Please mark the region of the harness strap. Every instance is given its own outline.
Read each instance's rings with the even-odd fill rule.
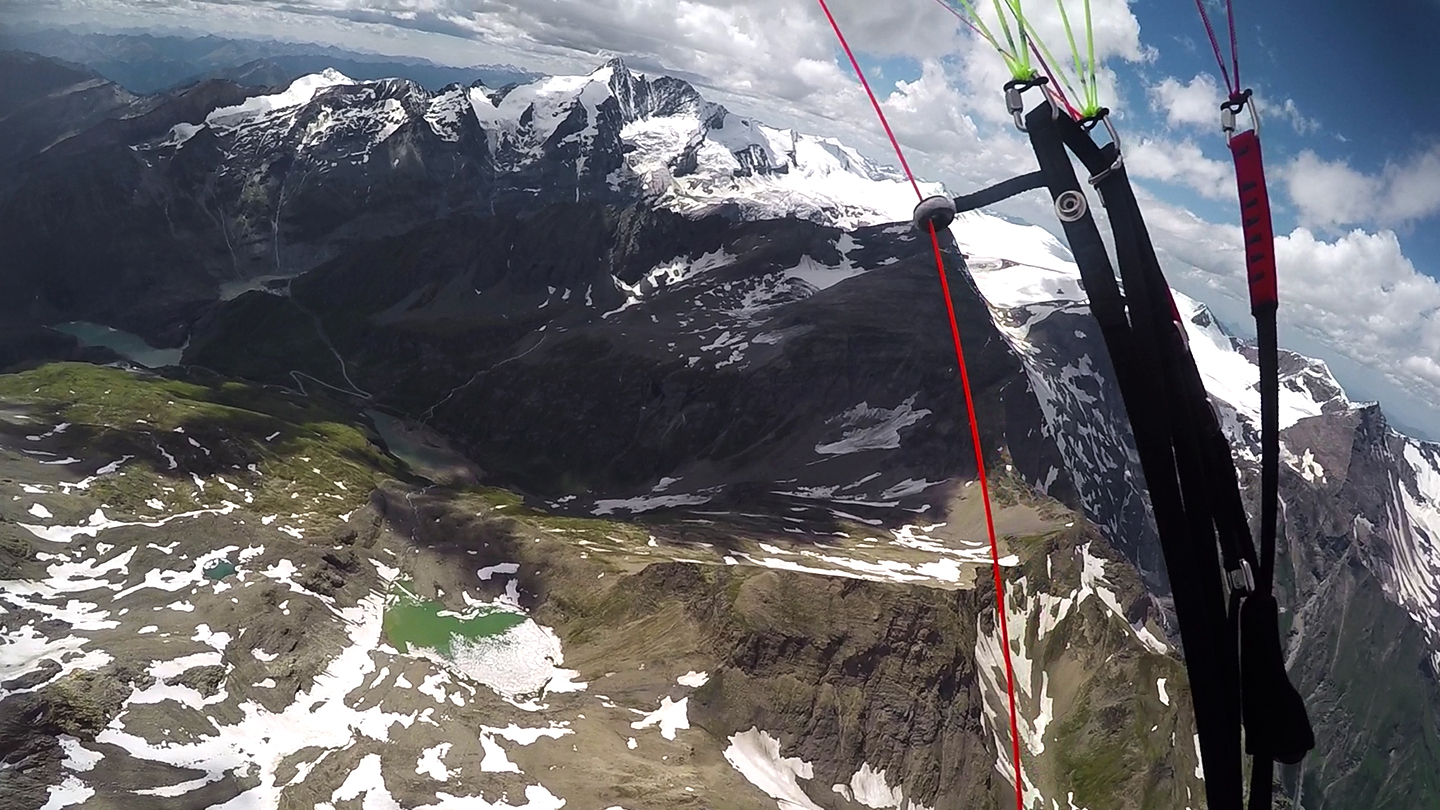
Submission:
[[[1062,221],[1098,320],[1103,317],[1102,330],[1133,429],[1170,578],[1191,684],[1209,805],[1216,810],[1238,810],[1242,805],[1239,693],[1234,631],[1227,612],[1201,443],[1194,432],[1195,400],[1186,394],[1185,377],[1175,371],[1189,359],[1170,297],[1114,144],[1098,147],[1079,125],[1044,103],[1026,117],[1027,130],[1058,204],[1063,192],[1080,190],[1064,149],[1067,145],[1094,176],[1115,232],[1117,262],[1126,283],[1123,299],[1091,214],[1087,211],[1074,222]],[[1127,329],[1106,329],[1105,321],[1127,323]]]
[[[956,212],[966,212],[994,204],[1024,192],[1046,187],[1044,172],[1038,171],[1011,178],[971,194],[954,197],[954,205]]]

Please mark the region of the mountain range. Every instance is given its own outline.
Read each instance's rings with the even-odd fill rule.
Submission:
[[[588,75],[428,88],[405,78],[358,80],[330,68],[264,89],[218,79],[139,96],[83,67],[8,51],[0,65],[0,309],[9,374],[0,378],[1,713],[0,752],[18,806],[111,805],[149,794],[178,807],[251,806],[597,807],[965,808],[1014,800],[1002,643],[1014,656],[1027,807],[1203,807],[1203,786],[1165,572],[1127,417],[1069,252],[1043,229],[976,212],[957,219],[942,245],[997,512],[1009,638],[1000,637],[970,429],[930,247],[907,223],[915,195],[902,176],[830,138],[770,127],[707,101],[687,83],[609,62]],[[1282,354],[1282,520],[1277,574],[1289,666],[1316,723],[1318,750],[1280,779],[1278,802],[1319,808],[1439,806],[1440,447],[1391,430],[1378,404],[1351,401],[1321,361]],[[1179,296],[1192,348],[1250,494],[1259,489],[1255,347],[1229,334],[1201,303]],[[124,331],[179,359],[152,371],[62,333],[80,323]]]
[[[333,67],[359,79],[406,78],[434,90],[456,81],[468,82],[479,78],[496,86],[535,79],[537,74],[509,65],[482,64],[459,68],[423,59],[349,50],[335,46],[267,39],[248,39],[225,36],[111,32],[102,33],[76,28],[37,28],[0,25],[0,50],[27,51],[87,67],[135,94],[152,94],[210,78],[222,78],[257,87],[285,86],[298,77]]]

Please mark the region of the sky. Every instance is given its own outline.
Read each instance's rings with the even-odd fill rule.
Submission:
[[[1283,346],[1326,361],[1353,399],[1380,401],[1393,424],[1413,434],[1440,440],[1440,110],[1419,92],[1433,42],[1440,38],[1440,0],[1378,0],[1368,4],[1323,0],[1299,4],[1234,2],[1242,84],[1255,90],[1277,237]],[[815,0],[0,0],[0,19],[90,24],[99,29],[184,30],[312,41],[451,64],[504,63],[547,73],[586,73],[617,54],[634,69],[686,78],[712,100],[771,124],[838,138],[883,162],[895,163],[888,142]],[[1147,221],[1172,286],[1207,303],[1236,333],[1250,334],[1233,168],[1217,120],[1224,85],[1193,0],[1091,0],[1101,104],[1111,108]],[[1035,168],[1033,154],[1005,111],[1000,88],[1008,76],[998,54],[934,0],[829,0],[917,173],[959,194]],[[1022,6],[1054,54],[1069,53],[1056,3],[1031,1]],[[997,207],[998,211],[1059,232],[1047,196],[1035,191]],[[1206,0],[1226,47],[1222,2]],[[1082,0],[1064,0],[1075,24],[1084,19]]]

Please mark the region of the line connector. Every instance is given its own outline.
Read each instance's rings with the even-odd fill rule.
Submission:
[[[1258,137],[1259,129],[1259,119],[1254,106],[1252,89],[1246,89],[1232,94],[1229,99],[1220,105],[1221,115],[1221,128],[1228,142],[1236,132],[1237,126],[1237,115],[1248,106],[1251,114],[1252,126]]]
[[[1081,122],[1081,127],[1087,131],[1093,129],[1097,124],[1102,123],[1106,129],[1115,148],[1115,159],[1109,167],[1087,179],[1092,186],[1097,186],[1102,181],[1115,172],[1120,171],[1124,166],[1124,156],[1120,138],[1110,118],[1108,109],[1102,107],[1096,114],[1086,119],[1089,123],[1088,130],[1085,126],[1085,122]]]
[[[1046,85],[1049,81],[1048,76],[1038,75],[1024,80],[1017,79],[1007,82],[1003,87],[1007,111],[1012,115],[1015,126],[1020,132],[1028,132],[1023,117],[1024,109],[1023,92],[1032,88]]]

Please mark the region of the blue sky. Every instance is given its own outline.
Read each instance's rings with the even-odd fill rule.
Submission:
[[[1325,158],[1342,159],[1360,171],[1372,173],[1432,145],[1440,135],[1440,107],[1425,102],[1414,91],[1434,67],[1430,58],[1440,31],[1440,4],[1430,0],[1391,0],[1363,5],[1326,0],[1312,0],[1303,4],[1241,2],[1236,13],[1243,79],[1294,100],[1300,112],[1320,126],[1316,131],[1303,137],[1283,125],[1264,128],[1266,150],[1281,160],[1309,147]],[[1149,39],[1162,43],[1156,68],[1173,75],[1216,68],[1197,13],[1189,3],[1172,0],[1141,0],[1133,7],[1143,26],[1156,32]],[[1407,254],[1422,272],[1440,276],[1440,240],[1433,215],[1399,233]],[[1293,208],[1280,211],[1277,225],[1287,230],[1295,225]],[[1167,39],[1179,47],[1162,47]]]

